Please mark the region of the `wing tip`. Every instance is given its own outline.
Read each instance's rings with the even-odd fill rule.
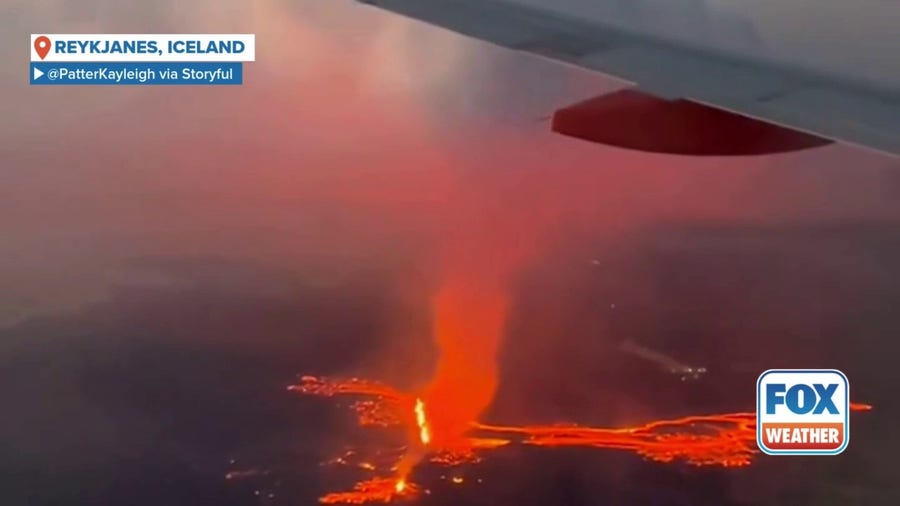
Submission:
[[[557,110],[552,117],[552,131],[563,135],[621,148],[653,153],[694,156],[754,156],[798,151],[833,144],[832,140],[755,119],[687,100],[665,100],[631,89],[627,89],[591,99]]]

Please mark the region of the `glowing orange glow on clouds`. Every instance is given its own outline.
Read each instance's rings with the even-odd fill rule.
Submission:
[[[425,391],[425,403],[431,408],[429,412],[434,442],[438,447],[451,447],[459,445],[472,420],[478,419],[491,402],[497,387],[497,372],[496,357],[505,321],[507,305],[504,293],[499,287],[469,284],[461,280],[454,280],[441,287],[435,298],[434,335],[440,349],[440,356],[434,379]]]

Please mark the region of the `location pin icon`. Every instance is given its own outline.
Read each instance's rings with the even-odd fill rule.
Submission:
[[[34,48],[37,53],[42,60],[44,59],[50,50],[51,42],[49,38],[45,36],[40,36],[35,39],[34,44]]]

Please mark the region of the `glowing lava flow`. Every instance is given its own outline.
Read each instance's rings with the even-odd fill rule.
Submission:
[[[577,426],[540,426],[522,427],[475,424],[476,429],[506,435],[523,437],[522,444],[547,447],[575,446],[629,450],[651,460],[662,462],[681,460],[691,465],[734,467],[748,465],[756,451],[755,413],[736,413],[719,415],[697,416],[652,422],[641,426],[617,429],[583,427]]]
[[[445,465],[478,461],[478,453],[515,443],[541,447],[575,446],[633,451],[645,458],[659,462],[682,461],[691,465],[733,467],[749,465],[757,453],[755,413],[740,413],[694,416],[650,422],[639,426],[623,428],[596,428],[573,425],[531,426],[505,426],[470,422],[464,446],[457,441],[450,447],[430,447],[428,453],[432,462]],[[340,381],[307,376],[289,389],[307,394],[324,396],[349,395],[369,397],[368,401],[354,403],[361,424],[370,426],[372,420],[394,420],[396,424],[409,425],[416,428],[423,448],[433,443],[424,401],[381,384],[360,380]],[[410,497],[418,494],[418,488],[407,480],[410,469],[401,463],[400,478],[379,478],[359,483],[352,491],[330,494],[320,499],[324,503],[388,502],[398,497]],[[867,411],[873,408],[869,405],[853,403],[850,411]]]
[[[418,495],[418,487],[413,484],[388,478],[376,478],[358,483],[352,491],[331,493],[321,498],[319,503],[326,504],[359,504],[371,502],[382,502],[387,503],[397,498],[413,498]]]
[[[426,446],[430,443],[431,439],[430,429],[429,428],[425,413],[425,407],[424,402],[420,399],[416,399],[415,409],[416,423],[419,429],[419,435],[421,443]]]

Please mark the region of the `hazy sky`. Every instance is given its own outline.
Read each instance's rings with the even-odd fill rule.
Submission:
[[[231,1],[221,2],[7,2],[2,8],[3,58],[23,63],[3,69],[0,135],[2,223],[6,253],[0,257],[0,270],[11,283],[4,293],[0,321],[101,296],[118,261],[130,255],[151,254],[176,242],[187,251],[238,254],[255,245],[233,240],[235,234],[252,233],[275,245],[266,254],[295,255],[288,245],[303,241],[286,230],[285,201],[297,207],[290,224],[308,219],[304,234],[328,234],[305,209],[332,192],[346,206],[383,206],[408,217],[430,212],[416,186],[435,182],[426,172],[470,174],[518,170],[519,175],[493,183],[464,175],[459,184],[487,188],[485,198],[504,200],[502,184],[535,184],[535,198],[556,201],[552,205],[578,207],[582,197],[602,215],[624,221],[695,214],[738,220],[785,220],[895,216],[896,163],[864,152],[838,147],[769,159],[695,161],[623,152],[554,136],[539,119],[558,107],[616,87],[617,83],[563,66],[524,57],[382,13],[351,1]],[[257,37],[257,62],[247,65],[242,88],[28,87],[24,56],[30,32],[192,32],[255,32]],[[231,227],[220,226],[218,219],[235,219]],[[580,196],[566,195],[566,188],[578,188]]]

